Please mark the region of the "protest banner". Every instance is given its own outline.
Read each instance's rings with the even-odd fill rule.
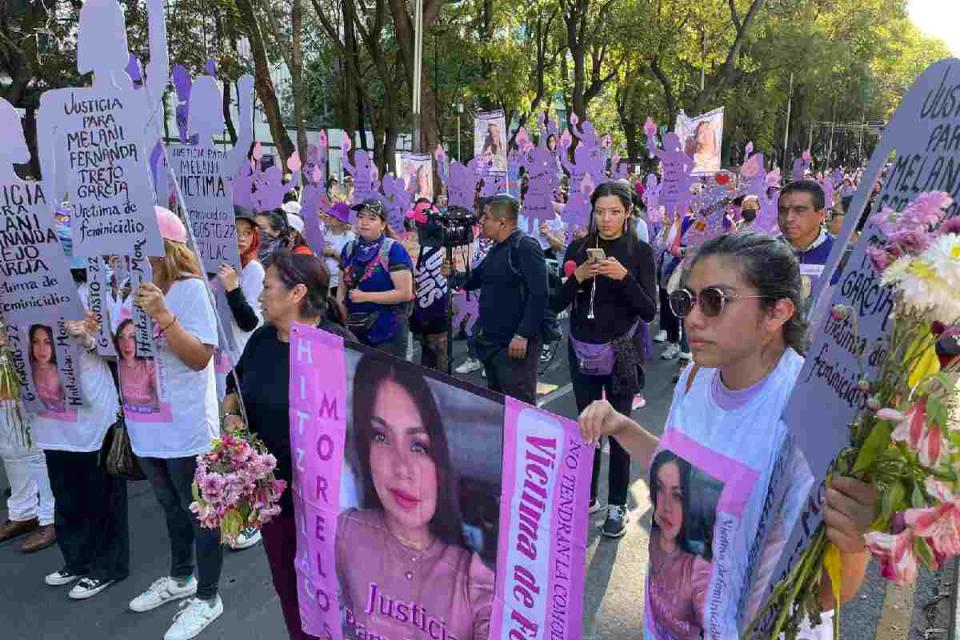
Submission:
[[[504,112],[500,110],[485,112],[476,112],[474,120],[474,157],[483,159],[490,163],[489,172],[504,173],[508,170],[507,162],[506,125]]]
[[[668,132],[662,136],[662,150],[656,143],[657,126],[649,116],[645,123],[646,145],[649,155],[661,161],[661,179],[659,197],[659,204],[665,208],[666,222],[671,224],[678,215],[684,215],[691,197],[690,189],[692,182],[693,159],[683,151],[681,140],[675,132]]]
[[[398,168],[399,176],[403,179],[406,189],[416,198],[428,198],[432,200],[434,195],[433,176],[433,159],[431,154],[404,153],[399,154],[399,164]]]
[[[692,175],[701,175],[719,172],[721,165],[721,156],[724,114],[724,108],[720,108],[692,118],[686,115],[682,110],[678,113],[674,130],[682,144],[684,153],[693,159]]]
[[[870,219],[838,278],[834,277],[877,179],[886,168],[887,174],[872,209],[877,212],[888,206],[899,212],[921,192],[946,191],[953,199],[946,216],[956,216],[960,207],[957,199],[960,188],[960,145],[955,144],[960,127],[960,112],[953,97],[960,89],[960,59],[949,59],[934,64],[916,81],[888,124],[868,166],[821,278],[817,282],[812,307],[820,313],[811,319],[817,331],[783,416],[789,431],[789,442],[778,462],[787,472],[775,475],[768,493],[769,512],[765,511],[758,543],[757,565],[750,591],[752,606],[745,608],[748,619],[779,581],[789,572],[821,522],[826,481],[836,455],[849,444],[848,426],[867,405],[869,392],[858,382],[873,378],[888,349],[892,323],[893,293],[882,281],[866,252],[884,239],[883,231]],[[771,621],[766,620],[758,627],[761,632]]]
[[[0,219],[0,317],[6,323],[27,325],[59,318],[79,321],[84,315],[62,246],[52,226],[55,203],[49,202],[41,183],[23,181],[14,173],[14,165],[27,163],[30,157],[17,113],[9,103],[0,98]]]
[[[24,408],[29,412],[67,422],[75,422],[77,418],[77,409],[83,405],[76,365],[77,349],[67,332],[63,319],[52,324],[48,321],[26,325],[7,325],[6,334],[21,387],[21,397]]]
[[[98,324],[98,331],[96,337],[97,351],[100,355],[109,357],[116,356],[112,338],[113,334],[110,324],[110,311],[113,301],[112,287],[107,274],[107,266],[101,257],[97,257],[87,258],[87,282],[88,290],[87,301],[89,309],[94,315]]]
[[[433,638],[580,637],[589,479],[593,448],[583,444],[575,424],[418,366],[310,327],[295,325],[291,332],[290,422],[294,469],[294,500],[298,536],[296,565],[302,625],[308,634],[333,638],[387,637],[423,640]]]
[[[81,7],[77,49],[78,71],[82,74],[94,72],[93,86],[49,90],[42,93],[37,118],[38,152],[46,194],[65,194],[75,211],[73,219],[73,253],[83,257],[124,253],[138,243],[147,256],[163,256],[163,248],[153,208],[155,195],[150,173],[148,149],[152,149],[156,140],[157,119],[168,78],[168,64],[163,0],[147,1],[150,50],[147,80],[142,89],[137,89],[123,71],[129,60],[124,16],[117,0],[90,0]]]

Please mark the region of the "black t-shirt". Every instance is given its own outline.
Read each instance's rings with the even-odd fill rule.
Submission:
[[[587,318],[590,306],[592,280],[585,280],[581,285],[572,274],[560,289],[552,296],[551,307],[558,312],[573,304],[571,315],[571,333],[576,339],[591,343],[607,342],[626,333],[638,319],[648,322],[654,320],[657,310],[656,270],[653,251],[650,245],[631,236],[625,235],[613,241],[602,240],[591,242],[589,236],[576,240],[570,244],[564,257],[563,264],[573,260],[578,266],[587,260],[587,247],[599,246],[608,258],[613,256],[627,269],[628,275],[620,282],[605,276],[598,276],[594,299],[594,319]]]
[[[238,379],[250,430],[262,439],[268,450],[277,458],[276,478],[285,480],[289,486],[292,479],[292,459],[289,428],[289,381],[290,343],[279,341],[277,329],[273,325],[265,324],[252,334],[234,371]],[[292,494],[289,488],[283,492],[280,504],[284,515],[293,516]],[[350,334],[336,324],[324,322],[319,325],[320,329],[351,339]],[[228,394],[236,391],[234,376],[228,376]]]

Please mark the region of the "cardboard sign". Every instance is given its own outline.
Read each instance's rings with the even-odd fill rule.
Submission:
[[[147,7],[149,30],[150,60],[143,89],[137,89],[124,69],[129,62],[123,13],[117,0],[88,0],[81,9],[77,48],[78,70],[81,74],[94,72],[93,86],[49,90],[42,94],[37,116],[38,150],[45,191],[49,194],[65,194],[75,211],[73,219],[73,255],[85,257],[130,252],[137,243],[148,256],[162,256],[164,252],[154,213],[154,187],[150,176],[149,153],[156,141],[157,119],[168,77],[168,63],[163,0],[148,0]]]
[[[946,215],[955,216],[958,212],[960,148],[954,141],[960,132],[960,112],[956,108],[952,96],[960,92],[960,59],[948,59],[934,64],[917,80],[884,130],[817,286],[824,300],[810,305],[824,315],[811,319],[818,329],[784,414],[789,433],[813,479],[800,518],[788,529],[789,539],[780,540],[782,554],[767,583],[753,586],[765,594],[790,570],[821,521],[825,479],[835,457],[850,441],[847,426],[865,406],[868,394],[857,387],[861,377],[872,378],[885,355],[892,329],[890,316],[894,298],[865,254],[867,247],[884,239],[880,229],[869,222],[834,286],[829,285],[875,184],[892,152],[896,153],[874,206],[876,212],[887,206],[900,211],[923,191],[946,191],[955,199]],[[851,312],[845,320],[830,317],[829,310],[840,303]]]
[[[298,538],[296,562],[303,630],[319,637],[455,638],[560,637],[573,640],[581,637],[588,493],[593,449],[582,442],[576,424],[382,353],[346,343],[332,334],[295,324],[291,332],[290,425],[294,466],[293,493]]]
[[[77,411],[83,404],[77,369],[78,348],[68,334],[63,319],[54,324],[40,323],[28,325],[8,325],[6,331],[9,344],[20,383],[22,403],[28,412],[65,422],[77,422]]]
[[[497,110],[488,112],[476,112],[474,123],[474,157],[483,159],[491,164],[490,171],[504,174],[508,168],[507,159],[506,130],[505,116],[503,111]]]

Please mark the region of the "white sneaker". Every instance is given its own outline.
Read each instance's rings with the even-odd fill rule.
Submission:
[[[67,585],[79,579],[80,576],[73,574],[65,568],[47,575],[44,580],[47,585],[56,587]]]
[[[469,374],[477,371],[483,368],[483,364],[477,359],[469,358],[453,370],[458,374]]]
[[[679,345],[671,342],[665,349],[661,355],[661,358],[665,360],[670,360],[675,359],[678,355],[680,351]]]
[[[602,506],[597,498],[590,499],[588,511],[590,515],[596,514],[602,510]]]
[[[68,598],[75,600],[83,600],[91,598],[99,593],[114,583],[114,580],[105,580],[101,579],[84,577],[68,592]]]
[[[133,599],[129,604],[129,608],[135,612],[144,612],[149,611],[169,602],[195,595],[197,588],[197,582],[194,576],[190,576],[188,580],[184,585],[180,585],[177,580],[171,577],[162,577],[158,579],[140,595]]]
[[[653,338],[653,341],[659,343],[663,343],[667,341],[668,336],[666,330],[659,330]]]
[[[241,531],[234,543],[230,544],[230,548],[236,551],[246,549],[255,545],[261,541],[261,533],[259,529],[251,527]]]
[[[224,608],[221,598],[218,594],[215,599],[211,601],[202,600],[194,597],[183,603],[174,618],[174,622],[164,635],[164,640],[190,640],[198,635],[215,620],[222,615]]]
[[[688,351],[678,351],[678,357],[680,361],[686,362],[690,362],[692,359],[692,352]]]

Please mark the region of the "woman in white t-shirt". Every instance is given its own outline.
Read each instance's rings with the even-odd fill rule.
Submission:
[[[671,309],[684,320],[695,362],[679,379],[663,435],[658,438],[603,400],[592,403],[580,416],[581,431],[588,443],[611,434],[648,470],[658,453],[668,451],[689,471],[676,498],[683,502],[684,539],[651,549],[646,592],[644,638],[680,638],[685,630],[672,597],[670,572],[676,552],[694,553],[712,564],[707,592],[698,596],[704,607],[698,614],[707,638],[737,638],[756,610],[756,593],[768,586],[771,577],[770,562],[777,561],[785,536],[761,531],[789,531],[797,521],[813,479],[780,418],[803,363],[807,324],[800,312],[802,298],[799,267],[790,249],[772,238],[754,233],[737,233],[710,240],[701,246],[679,288],[670,298]],[[875,515],[876,493],[870,486],[853,479],[837,477],[826,492],[825,518],[828,539],[840,548],[843,566],[842,602],[853,597],[861,585],[868,558],[862,539]],[[802,637],[829,637],[833,617],[827,613],[822,624]],[[835,607],[826,577],[819,597],[825,610]],[[666,538],[655,518],[650,546]],[[774,505],[773,513],[763,513],[769,495],[787,496]],[[651,483],[651,491],[664,485],[660,476]],[[756,585],[760,575],[768,585]]]
[[[349,204],[337,202],[323,212],[322,218],[325,226],[323,255],[324,263],[330,275],[330,293],[335,297],[340,286],[342,266],[340,261],[344,246],[357,238],[350,223],[351,211]]]
[[[238,246],[241,264],[241,270],[239,274],[227,264],[221,264],[218,269],[218,278],[226,293],[227,301],[231,311],[229,330],[235,347],[230,354],[233,365],[238,361],[249,338],[262,321],[262,312],[259,299],[263,289],[265,271],[258,259],[260,236],[253,212],[235,206],[235,216]]]
[[[185,640],[195,636],[223,613],[223,604],[217,592],[223,557],[219,530],[203,528],[189,509],[197,456],[210,450],[211,440],[219,435],[218,411],[213,355],[218,343],[217,323],[210,292],[202,278],[198,259],[187,246],[187,232],[181,220],[168,210],[156,206],[157,218],[165,250],[164,258],[150,258],[154,281],[143,283],[137,290],[134,303],[150,316],[154,329],[158,375],[161,382],[161,403],[169,407],[168,419],[151,415],[148,420],[139,421],[129,413],[127,424],[133,448],[164,512],[170,541],[172,559],[170,573],[158,579],[129,605],[133,611],[144,612],[181,598],[191,598],[178,613],[165,636],[166,640]],[[195,551],[198,577],[193,576]]]
[[[34,444],[43,450],[55,502],[54,512],[58,535],[57,542],[64,560],[63,568],[46,576],[45,583],[51,586],[62,586],[78,581],[69,592],[70,599],[81,600],[91,598],[115,582],[126,578],[129,572],[129,543],[126,480],[108,475],[100,463],[100,453],[108,428],[116,421],[119,409],[117,389],[106,361],[96,353],[96,339],[99,329],[96,318],[89,311],[86,321],[69,321],[64,324],[76,347],[75,364],[83,405],[77,408],[68,408],[61,412],[44,411],[30,416]],[[87,306],[87,288],[80,286],[80,300]]]

